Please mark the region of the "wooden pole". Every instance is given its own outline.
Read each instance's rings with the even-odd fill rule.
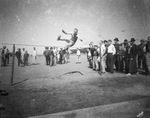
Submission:
[[[13,85],[14,72],[14,68],[15,58],[15,44],[13,44],[13,48],[12,59],[13,57],[12,61],[12,65],[11,78],[11,85]]]
[[[101,55],[102,57],[101,52],[101,43],[100,45],[99,51],[100,61],[100,66],[99,70],[100,68],[99,72],[100,76],[102,73],[102,59]]]

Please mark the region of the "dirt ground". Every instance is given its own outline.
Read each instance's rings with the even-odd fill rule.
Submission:
[[[44,57],[38,57],[38,65],[32,65],[24,67],[18,67],[16,64],[15,67],[14,86],[8,86],[10,80],[11,66],[4,67],[0,67],[0,89],[4,89],[9,92],[9,96],[0,96],[0,104],[4,104],[5,110],[0,110],[0,118],[25,118],[33,116],[48,114],[66,111],[97,106],[108,104],[116,103],[124,101],[128,101],[138,99],[150,98],[150,76],[140,75],[136,75],[128,76],[122,73],[115,72],[114,74],[107,73],[103,75],[99,75],[96,71],[91,70],[88,66],[88,61],[87,63],[86,54],[81,57],[82,64],[76,64],[76,55],[71,55],[70,63],[66,64],[59,65],[53,66],[55,67],[46,66]],[[83,75],[79,73],[68,74],[64,75],[63,74],[72,71],[80,71]]]

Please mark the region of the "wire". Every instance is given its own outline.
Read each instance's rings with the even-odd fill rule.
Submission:
[[[30,46],[43,47],[47,47],[45,46],[50,47],[64,47],[62,46],[56,46],[52,45],[54,46],[46,45],[36,45],[24,44],[16,44],[14,45],[26,46]],[[13,45],[13,43],[2,43],[0,44],[9,45]]]

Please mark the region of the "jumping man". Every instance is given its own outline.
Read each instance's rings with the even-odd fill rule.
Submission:
[[[57,40],[60,41],[65,41],[69,44],[68,45],[67,44],[65,49],[69,49],[67,48],[74,46],[78,38],[77,34],[78,36],[78,30],[76,27],[73,32],[74,33],[68,33],[63,30],[62,31],[63,33],[67,35],[71,35],[71,39],[61,39],[61,35],[59,35]],[[83,42],[82,38],[81,40],[80,38],[79,40]]]

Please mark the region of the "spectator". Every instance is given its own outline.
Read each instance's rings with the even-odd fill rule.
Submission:
[[[6,66],[6,46],[3,46],[2,53],[2,65],[5,66]]]
[[[124,68],[124,51],[121,44],[120,43],[118,54],[118,59],[117,64],[118,62],[117,66],[118,64],[118,70],[119,72],[123,72]]]
[[[32,64],[35,65],[36,64],[37,56],[37,52],[35,47],[33,47],[32,58]]]
[[[20,64],[23,64],[21,57],[21,49],[19,47],[16,53],[16,56],[18,60],[18,66],[20,66]]]
[[[145,74],[150,74],[150,35],[148,38],[148,41],[146,45],[146,63]]]
[[[92,67],[90,68],[93,68],[93,59],[94,51],[94,47],[93,42],[90,42],[89,46],[90,48],[91,57],[92,57],[91,61],[92,63]]]
[[[56,47],[54,45],[53,50],[54,55],[53,60],[53,65],[56,65],[56,55],[57,57]]]
[[[24,58],[24,66],[28,66],[28,61],[29,55],[27,51],[25,51],[24,56],[23,60]]]
[[[140,39],[142,40],[139,42],[141,42],[138,46],[138,68],[141,69],[141,64],[142,62],[142,66],[143,64],[144,51],[143,53],[144,49],[143,51],[144,45],[144,39]]]
[[[65,64],[66,62],[65,57],[66,59],[65,55],[66,57],[66,50],[68,49],[64,48],[63,47],[62,54],[62,63]]]
[[[50,58],[49,51],[49,47],[45,47],[45,51],[43,53],[46,59],[46,65],[50,65]]]
[[[56,61],[58,65],[59,63],[60,56],[58,47],[56,47],[56,54],[57,52],[56,56],[57,54]]]
[[[24,63],[24,60],[25,48],[22,48],[21,54],[21,58]]]
[[[107,57],[108,47],[109,45],[107,40],[104,40],[104,44],[106,48],[106,51],[104,55],[105,55],[106,62],[105,60],[106,63],[106,65],[105,69],[107,69],[108,65],[108,61]]]
[[[93,60],[93,70],[97,70],[96,71],[99,69],[98,60],[99,53],[98,52],[98,46],[96,45],[94,45]]]
[[[144,70],[146,75],[150,74],[149,73],[147,66],[146,60],[147,62],[146,55],[147,55],[146,48],[147,41],[145,39],[144,41],[143,54],[143,70]]]
[[[2,48],[0,48],[0,66],[2,66]]]
[[[108,42],[109,46],[108,44],[107,58],[108,65],[107,70],[109,72],[114,73],[114,55],[116,54],[116,50],[114,46],[113,44],[112,46],[112,40],[108,40]]]
[[[135,74],[137,73],[137,65],[136,58],[138,49],[136,44],[135,43],[135,39],[133,38],[131,38],[131,46],[129,56],[130,56],[129,59],[130,59],[129,62],[129,71],[128,75]]]
[[[126,67],[128,55],[128,53],[127,49],[129,48],[128,41],[126,38],[122,44],[122,49],[124,54],[123,59],[123,64],[124,66],[123,71]],[[126,70],[125,71],[126,73]]]
[[[6,64],[9,64],[9,59],[10,53],[8,49],[6,51],[6,57],[5,55],[6,59]]]
[[[118,63],[119,59],[119,46],[120,46],[118,42],[120,40],[117,38],[114,39],[115,44],[114,45],[116,50],[116,54],[114,56],[114,62],[117,72],[118,70],[119,67],[118,66],[119,61]]]
[[[63,49],[61,48],[59,52],[60,57],[59,58],[59,64],[62,64],[63,53]]]
[[[92,68],[92,58],[90,50],[90,48],[88,48],[87,51],[87,58],[89,63],[89,67]]]
[[[81,62],[80,58],[81,54],[80,50],[77,48],[77,62],[75,63],[81,63]]]
[[[89,44],[91,53],[92,59],[93,62],[94,50],[95,50],[94,47],[94,43],[92,42]]]
[[[125,73],[128,74],[129,73],[129,69],[130,57],[130,53],[131,45],[129,41],[128,44],[126,48],[125,49],[125,54],[123,55],[125,55],[124,59],[125,63]]]
[[[101,72],[104,73],[105,73],[106,63],[106,47],[104,42],[100,40],[99,44],[100,44],[99,57],[101,60],[99,70],[101,67]],[[100,61],[100,60],[99,59],[99,61]]]
[[[68,50],[67,48],[66,53],[66,63],[68,63],[70,58],[69,48]]]
[[[49,53],[50,59],[50,66],[53,66],[54,62],[53,58],[54,60],[54,56],[53,47],[50,47]]]

